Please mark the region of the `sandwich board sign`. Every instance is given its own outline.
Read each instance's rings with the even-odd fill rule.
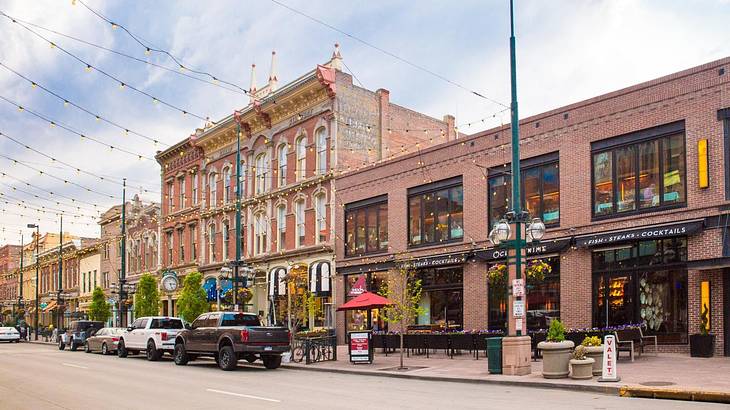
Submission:
[[[597,380],[600,382],[616,382],[620,381],[617,370],[617,353],[618,355],[617,347],[614,335],[607,335],[604,339],[604,347],[602,369],[602,376]]]

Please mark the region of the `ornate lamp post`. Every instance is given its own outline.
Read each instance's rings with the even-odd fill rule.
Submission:
[[[35,284],[35,327],[35,340],[38,340],[39,314],[39,257],[38,259],[39,251],[39,225],[35,224],[27,224],[27,228],[36,228],[35,245],[35,249],[36,253],[35,258],[36,271]]]

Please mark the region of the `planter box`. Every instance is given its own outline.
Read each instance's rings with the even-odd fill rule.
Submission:
[[[586,379],[591,379],[593,376],[593,366],[596,361],[592,358],[587,358],[582,360],[572,359],[569,361],[571,370],[570,378],[579,380]]]
[[[561,342],[540,342],[537,347],[542,351],[543,359],[543,371],[542,373],[544,378],[564,378],[568,376],[569,372],[569,361],[571,360],[572,350],[574,346],[574,342],[568,340]]]
[[[594,360],[592,371],[594,376],[598,376],[602,375],[603,351],[603,345],[599,346],[586,346],[586,357],[591,358]]]
[[[714,334],[703,335],[699,334],[694,334],[689,336],[690,340],[690,351],[691,357],[712,357],[714,354],[715,338]]]

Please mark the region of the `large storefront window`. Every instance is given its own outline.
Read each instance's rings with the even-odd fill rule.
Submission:
[[[531,216],[541,218],[546,225],[554,226],[559,224],[560,212],[559,166],[557,153],[529,159],[523,164],[521,172],[522,178],[522,205],[524,210],[529,211]],[[490,226],[500,220],[511,207],[509,203],[511,196],[511,179],[508,166],[491,169],[488,183],[489,197],[489,216]]]
[[[388,214],[387,197],[379,197],[369,200],[347,205],[345,211],[345,225],[346,239],[345,248],[346,256],[350,256],[387,251],[388,245]]]
[[[622,247],[593,252],[593,325],[597,327],[625,325],[631,323],[640,323],[645,326],[647,333],[657,335],[659,343],[668,344],[687,344],[688,325],[687,282],[687,271],[685,265],[687,254],[687,245],[686,238],[669,238],[669,239],[635,242]]]
[[[419,305],[422,309],[422,313],[417,317],[416,325],[431,325],[443,330],[457,330],[463,328],[463,268],[459,267],[424,269],[418,270],[418,276],[421,281],[422,291],[421,298]]]
[[[593,179],[593,215],[597,217],[614,215],[686,203],[685,184],[686,180],[685,141],[683,130],[670,135],[639,142],[623,142],[627,138],[623,137],[615,144],[611,144],[611,140],[602,143],[599,149],[595,149],[592,155]],[[603,145],[611,145],[607,150]]]
[[[379,293],[387,282],[388,276],[388,272],[371,272],[367,273],[348,275],[345,278],[345,300],[346,302],[367,291],[375,293]],[[351,310],[345,311],[345,319],[347,331],[353,331],[370,329],[378,331],[387,331],[387,323],[383,320],[380,309],[374,309],[370,310]]]
[[[545,257],[539,258],[551,266],[551,273],[546,275],[542,281],[538,282],[527,281],[527,327],[529,331],[548,329],[551,319],[560,319],[560,259],[558,255],[553,257]],[[507,307],[508,299],[506,283],[504,286],[488,286],[488,326],[490,330],[500,330],[505,331],[507,326]]]
[[[409,190],[409,245],[414,246],[456,240],[463,238],[463,190],[461,177],[456,178],[414,188]]]

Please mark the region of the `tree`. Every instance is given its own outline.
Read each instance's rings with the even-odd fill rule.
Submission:
[[[88,314],[90,320],[106,322],[111,315],[111,308],[106,299],[106,297],[103,291],[100,287],[96,287],[92,294],[92,301],[89,310]]]
[[[151,316],[159,315],[159,299],[158,284],[156,278],[149,273],[146,273],[141,276],[137,286],[137,289],[135,301],[135,317]]]
[[[410,266],[406,264],[401,264],[380,291],[379,293],[390,300],[392,304],[383,308],[383,319],[388,323],[397,324],[400,329],[400,364],[399,369],[407,369],[404,365],[404,334],[408,326],[412,321],[416,317],[424,312],[423,308],[419,306],[422,291],[421,280],[417,278],[416,271]]]
[[[197,272],[193,272],[186,275],[183,283],[183,287],[180,296],[177,301],[179,316],[188,322],[192,322],[201,314],[207,311],[209,307],[205,290],[202,286],[203,278],[201,273]]]

